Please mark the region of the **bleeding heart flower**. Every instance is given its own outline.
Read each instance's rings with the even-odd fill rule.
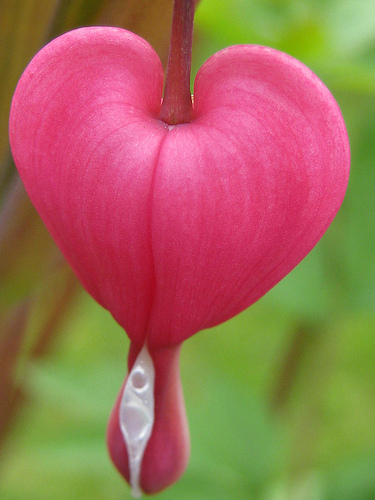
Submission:
[[[194,110],[191,122],[171,125],[160,119],[164,75],[158,55],[144,40],[126,30],[98,26],[72,31],[51,42],[35,56],[20,80],[13,99],[10,120],[10,138],[14,159],[29,195],[53,237],[88,292],[123,326],[131,340],[129,370],[146,342],[155,368],[155,422],[142,464],[140,483],[146,492],[159,491],[177,479],[187,465],[189,442],[177,357],[181,343],[196,332],[228,320],[260,298],[298,264],[322,237],[342,203],[349,175],[349,147],[345,126],[337,104],[327,89],[307,67],[286,54],[260,46],[234,46],[215,54],[199,69],[194,86]],[[128,451],[121,432],[119,412],[123,388],[109,422],[108,441],[112,458],[122,474],[129,480]]]

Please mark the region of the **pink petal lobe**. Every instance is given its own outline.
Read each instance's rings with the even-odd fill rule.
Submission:
[[[10,121],[10,138],[14,159],[29,195],[53,237],[85,287],[98,302],[111,311],[116,320],[125,328],[130,337],[141,345],[144,341],[155,286],[150,235],[151,207],[153,177],[161,145],[166,132],[165,126],[153,118],[159,114],[163,81],[163,71],[157,55],[145,41],[133,34],[122,29],[97,27],[76,30],[59,37],[40,51],[27,68],[18,85],[13,100]]]
[[[337,104],[325,86],[307,67],[289,56],[268,48],[253,46],[239,46],[223,50],[209,59],[198,72],[195,84],[195,118],[193,123],[172,128],[163,144],[155,174],[152,216],[152,236],[156,282],[155,298],[149,328],[149,345],[178,343],[200,330],[223,322],[241,311],[257,300],[294,268],[318,242],[335,216],[343,200],[348,180],[350,156],[346,129]]]
[[[151,438],[148,444],[143,458],[141,470],[141,486],[144,492],[149,494],[158,492],[173,484],[183,474],[188,462],[190,451],[190,444],[188,427],[179,371],[179,359],[180,345],[150,352],[155,366],[155,386],[154,390],[155,402],[155,420]],[[124,439],[121,432],[119,421],[119,406],[126,379],[110,416],[107,432],[107,443],[112,461],[125,479],[129,482],[129,470],[128,455]],[[132,344],[129,356],[129,373],[139,352],[139,348]]]

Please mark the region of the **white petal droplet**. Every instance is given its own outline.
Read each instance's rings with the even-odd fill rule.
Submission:
[[[142,495],[140,484],[140,477],[142,461],[144,453],[152,432],[154,421],[154,388],[155,372],[152,359],[145,344],[138,356],[128,377],[123,393],[120,405],[119,414],[120,427],[126,444],[128,455],[130,475],[130,482],[133,497],[138,498]]]

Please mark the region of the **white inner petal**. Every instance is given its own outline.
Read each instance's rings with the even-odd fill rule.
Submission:
[[[130,481],[133,497],[138,498],[142,495],[140,484],[140,475],[143,456],[148,442],[151,436],[154,420],[154,388],[155,372],[152,359],[145,344],[137,358],[129,375],[125,386],[120,404],[119,415],[120,426],[127,447],[130,473]]]

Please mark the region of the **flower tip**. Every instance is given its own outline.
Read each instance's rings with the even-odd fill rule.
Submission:
[[[175,347],[162,349],[151,353],[155,371],[154,402],[154,421],[151,436],[146,446],[140,469],[140,490],[147,494],[157,493],[168,487],[178,480],[185,470],[189,459],[190,451],[190,440],[179,371],[179,346]],[[133,483],[131,473],[130,454],[121,427],[121,421],[120,410],[129,377],[128,375],[117,399],[110,417],[107,432],[107,444],[112,461],[120,473],[132,487],[134,496],[139,492],[138,485]],[[137,364],[137,359],[133,365]]]

